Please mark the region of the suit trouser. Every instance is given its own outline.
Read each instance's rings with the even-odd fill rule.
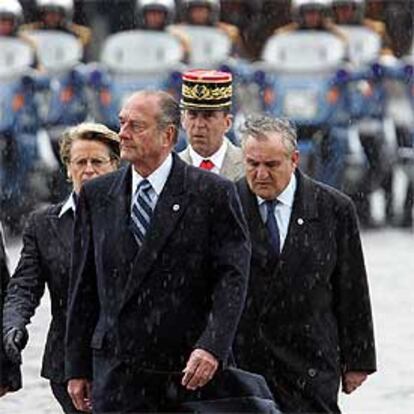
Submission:
[[[67,383],[59,383],[50,381],[50,385],[53,393],[55,397],[61,406],[65,414],[81,413],[81,411],[78,411],[73,404],[71,399],[67,391]]]
[[[296,414],[300,413],[307,414],[340,414],[341,412],[335,398],[328,398],[328,396],[322,396],[315,392],[312,392],[308,389],[300,389],[300,387],[284,384],[272,378],[268,383],[270,389],[275,399],[280,405],[281,411],[285,414]]]
[[[155,412],[175,412],[181,399],[179,394],[186,392],[180,384],[183,372],[170,372],[156,371],[140,368],[130,362],[122,361],[105,351],[94,351],[93,360],[93,373],[94,379],[92,389],[92,397],[93,413],[97,414],[106,413],[110,414],[121,413]]]

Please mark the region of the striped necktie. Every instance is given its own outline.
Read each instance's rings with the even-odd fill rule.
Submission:
[[[151,200],[150,194],[149,193],[152,187],[148,180],[144,179],[138,186],[135,194],[131,212],[132,224],[132,230],[137,241],[140,246],[141,246],[144,240],[146,234],[149,228],[151,219],[155,205],[155,201]]]

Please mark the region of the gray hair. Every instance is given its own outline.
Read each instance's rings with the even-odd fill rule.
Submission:
[[[267,115],[257,114],[248,116],[240,130],[242,147],[243,148],[248,137],[252,137],[257,140],[268,140],[268,133],[276,133],[281,134],[282,142],[287,151],[287,154],[291,154],[297,150],[297,134],[296,129],[292,123],[286,118],[274,118]]]
[[[181,124],[181,112],[178,101],[174,97],[168,93],[164,91],[158,90],[142,90],[135,93],[134,95],[143,95],[147,97],[154,97],[158,98],[159,111],[156,117],[157,125],[158,130],[161,131],[165,129],[169,126],[173,126],[174,130],[174,138],[173,142],[176,143]]]
[[[158,118],[159,128],[164,129],[171,125],[174,127],[175,131],[174,139],[174,143],[176,143],[181,123],[181,112],[178,101],[172,96],[166,92],[160,91],[158,95],[160,99],[160,112]]]

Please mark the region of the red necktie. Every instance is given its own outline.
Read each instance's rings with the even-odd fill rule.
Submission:
[[[213,169],[214,167],[214,163],[210,160],[206,159],[208,160],[204,160],[201,162],[199,167],[202,169],[208,170],[209,171]]]

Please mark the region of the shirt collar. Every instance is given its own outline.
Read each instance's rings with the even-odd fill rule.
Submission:
[[[63,205],[59,213],[58,217],[60,218],[67,212],[71,210],[74,214],[76,210],[76,205],[74,197],[74,192],[72,192]]]
[[[153,189],[159,198],[162,191],[170,173],[172,166],[173,161],[171,153],[169,154],[162,164],[146,178],[150,183]],[[144,179],[134,168],[132,164],[132,194],[135,194],[137,187]]]
[[[291,208],[292,208],[297,185],[297,181],[296,177],[294,173],[292,173],[290,180],[287,186],[277,198],[278,202]],[[258,201],[259,205],[263,204],[266,200],[265,200],[259,196],[256,196]]]
[[[220,170],[222,167],[227,149],[228,145],[226,137],[218,150],[214,154],[209,157],[203,157],[194,150],[190,144],[189,149],[189,153],[194,166],[199,167],[202,161],[207,159],[211,161],[214,165],[214,166]]]

